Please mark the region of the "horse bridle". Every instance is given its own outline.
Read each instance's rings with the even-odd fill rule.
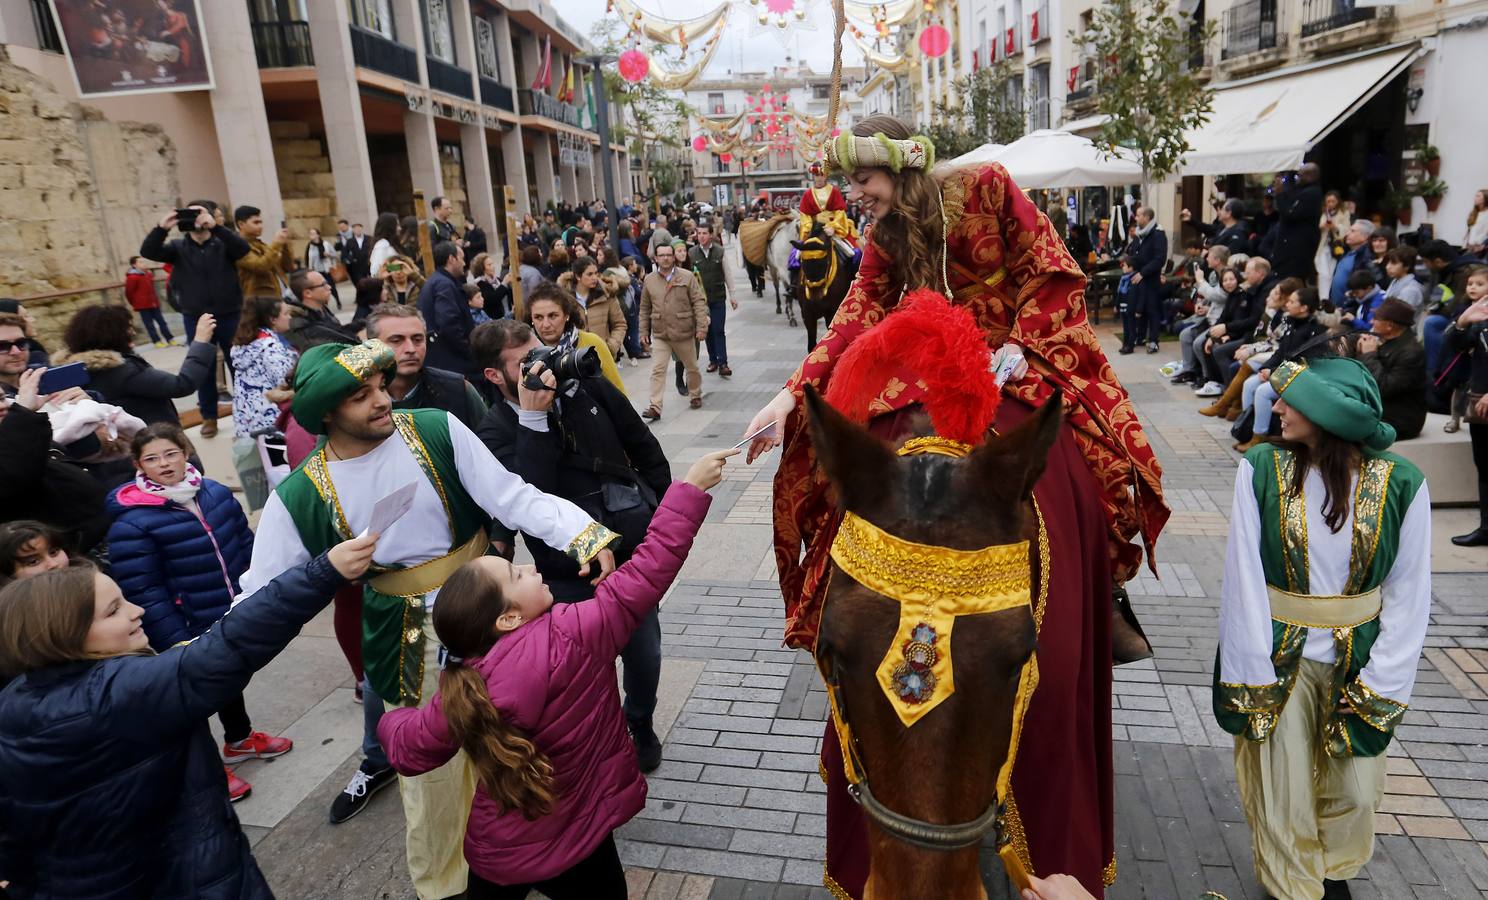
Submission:
[[[990,831],[995,832],[996,845],[1006,867],[1022,869],[1027,847],[1015,847],[1014,842],[1021,839],[1021,828],[1009,828],[1010,771],[1015,757],[1028,696],[1037,677],[1036,653],[1024,662],[1019,678],[1019,695],[1015,697],[1014,722],[1007,755],[994,787],[994,797],[985,811],[971,821],[949,824],[934,823],[898,813],[884,805],[873,793],[846,715],[836,659],[818,654],[817,662],[827,688],[832,712],[842,750],[849,792],[870,820],[889,836],[922,849],[947,852],[975,845]],[[1041,623],[1048,596],[1049,574],[1049,542],[1045,522],[1036,500],[1032,501],[1038,532],[1039,575],[1037,600],[1031,604],[1037,630]],[[934,453],[952,456],[963,456],[968,448],[942,439],[921,438],[908,441],[898,454]],[[889,584],[863,585],[881,595],[900,603],[902,614],[905,602]],[[833,558],[844,572],[861,583],[866,579],[847,571],[856,564],[838,553],[838,545],[834,541]],[[1005,548],[986,548],[982,551],[947,551],[941,548],[923,548],[932,553],[984,553]],[[884,580],[875,573],[869,573],[868,581]],[[947,636],[947,667],[949,663],[949,632]],[[878,589],[889,586],[891,593]]]
[[[821,299],[836,276],[838,271],[837,254],[825,238],[814,235],[807,240],[815,240],[822,243],[824,249],[800,250],[800,257],[803,262],[809,259],[814,261],[826,255],[829,259],[827,273],[822,279],[814,280],[806,277],[804,264],[801,269],[801,282],[807,294],[806,299],[815,300]]]

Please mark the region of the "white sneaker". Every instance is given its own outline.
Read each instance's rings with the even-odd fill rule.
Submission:
[[[1221,396],[1224,392],[1224,388],[1217,382],[1209,381],[1196,391],[1196,396],[1203,397],[1214,397]]]

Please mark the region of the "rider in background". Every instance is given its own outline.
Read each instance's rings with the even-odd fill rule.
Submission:
[[[822,224],[828,235],[837,238],[856,260],[859,253],[859,236],[853,221],[847,214],[847,205],[842,191],[829,181],[824,162],[815,160],[808,168],[813,178],[813,187],[804,193],[799,208],[801,215],[798,221],[799,240],[804,241],[810,237],[817,223]]]

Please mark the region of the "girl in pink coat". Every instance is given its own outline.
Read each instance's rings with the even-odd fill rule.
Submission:
[[[658,603],[679,572],[712,499],[704,491],[718,484],[731,450],[706,455],[667,491],[634,557],[600,584],[593,600],[554,607],[551,594],[533,566],[516,566],[491,555],[463,565],[442,587],[432,614],[432,625],[449,655],[437,695],[425,707],[388,710],[377,731],[391,764],[401,775],[420,775],[441,766],[463,749],[480,779],[467,824],[463,850],[471,869],[467,897],[473,900],[523,898],[534,888],[553,900],[625,900],[627,887],[612,832],[643,808],[647,791],[623,717],[613,662],[642,617]]]

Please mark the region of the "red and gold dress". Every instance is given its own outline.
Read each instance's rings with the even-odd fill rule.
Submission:
[[[1003,391],[1020,403],[1003,403],[995,426],[1006,429],[1062,387],[1068,425],[1052,455],[1069,461],[1070,480],[1043,479],[1035,492],[1045,513],[1056,552],[1074,557],[1057,565],[1038,642],[1051,677],[1042,680],[1030,706],[1024,736],[1039,735],[1039,753],[1020,753],[1012,793],[1028,799],[1018,805],[1034,874],[1073,873],[1094,893],[1113,878],[1110,721],[1110,585],[1133,578],[1143,559],[1139,533],[1150,552],[1169,514],[1161,493],[1161,468],[1085,314],[1085,277],[1044,217],[998,164],[953,174],[942,187],[947,219],[948,272],[953,303],[969,308],[993,349],[1010,341],[1022,348],[1030,371]],[[853,341],[883,319],[903,294],[887,261],[869,241],[856,279],[827,332],[786,385],[799,400],[786,421],[782,458],[774,483],[775,552],[787,617],[784,641],[790,646],[814,650],[825,597],[829,552],[840,519],[814,455],[800,398],[807,383],[825,392],[835,364]],[[861,819],[842,787],[841,757],[830,726],[822,759],[829,775],[828,885],[855,897],[867,872]],[[927,387],[908,374],[889,382],[868,408],[886,419],[923,399]]]

